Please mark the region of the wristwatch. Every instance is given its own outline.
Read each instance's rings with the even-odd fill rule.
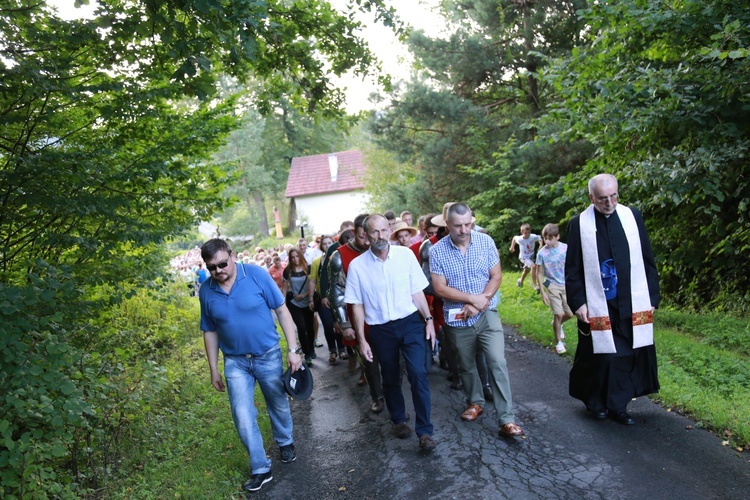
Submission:
[[[424,320],[426,322],[433,320],[433,317],[431,316],[427,316],[429,317],[425,317]]]
[[[295,348],[288,348],[288,353],[293,353],[298,354],[298,355],[302,353],[302,350],[300,346],[296,346]]]

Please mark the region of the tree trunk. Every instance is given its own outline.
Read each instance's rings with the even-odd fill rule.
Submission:
[[[296,227],[297,212],[296,207],[296,202],[295,198],[291,198],[289,206],[288,223],[288,230],[291,235],[295,231]]]
[[[265,205],[265,201],[261,193],[257,192],[253,192],[252,195],[255,206],[258,216],[259,222],[258,222],[260,231],[263,235],[263,238],[266,238],[270,235],[269,230],[268,218],[266,209]]]
[[[539,98],[538,82],[536,77],[536,73],[538,68],[538,63],[535,56],[530,54],[534,49],[533,40],[534,32],[531,20],[530,1],[523,1],[522,7],[523,9],[523,22],[525,43],[526,55],[526,68],[528,72],[528,76],[527,80],[528,86],[528,97],[533,115],[537,116],[541,108]],[[534,141],[536,134],[536,128],[530,128],[528,131],[530,136],[529,139]]]

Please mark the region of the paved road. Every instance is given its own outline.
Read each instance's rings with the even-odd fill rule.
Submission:
[[[638,425],[628,427],[609,421],[596,421],[587,416],[582,404],[567,395],[568,360],[517,336],[506,326],[506,351],[518,422],[526,430],[527,438],[511,440],[496,437],[498,428],[491,406],[475,423],[465,423],[458,418],[464,407],[463,393],[450,389],[443,370],[434,365],[430,376],[434,437],[439,447],[427,457],[418,452],[417,438],[401,440],[393,437],[386,410],[381,415],[370,414],[368,389],[356,386],[356,376],[348,373],[344,361],[329,367],[325,347],[317,349],[320,356],[313,369],[316,387],[309,401],[292,402],[298,460],[291,464],[281,464],[276,450],[272,453],[274,480],[248,498],[369,498],[414,500],[431,498],[534,499],[542,498],[609,499],[677,498],[684,499],[750,499],[750,456],[720,445],[720,439],[705,431],[687,428],[692,422],[642,397],[631,404],[629,409]],[[408,409],[413,414],[407,380],[403,380]]]

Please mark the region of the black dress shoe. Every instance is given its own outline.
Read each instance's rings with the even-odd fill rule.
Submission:
[[[626,425],[635,425],[635,420],[625,411],[620,412],[616,412],[610,411],[608,416],[613,420],[621,424]]]
[[[594,410],[590,408],[587,407],[587,411],[591,414],[593,418],[597,419],[602,420],[607,418],[607,411],[606,409],[600,410]]]

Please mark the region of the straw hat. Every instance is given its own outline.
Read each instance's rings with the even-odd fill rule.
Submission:
[[[414,237],[418,233],[417,229],[408,225],[402,221],[398,221],[394,226],[391,232],[390,240],[396,241],[396,236],[400,231],[407,230],[410,232],[410,237]]]
[[[442,214],[436,216],[432,218],[432,224],[436,226],[447,227],[447,222],[446,224],[448,209],[452,206],[458,202],[448,202],[444,204]],[[471,221],[473,223],[477,220],[473,215]]]

